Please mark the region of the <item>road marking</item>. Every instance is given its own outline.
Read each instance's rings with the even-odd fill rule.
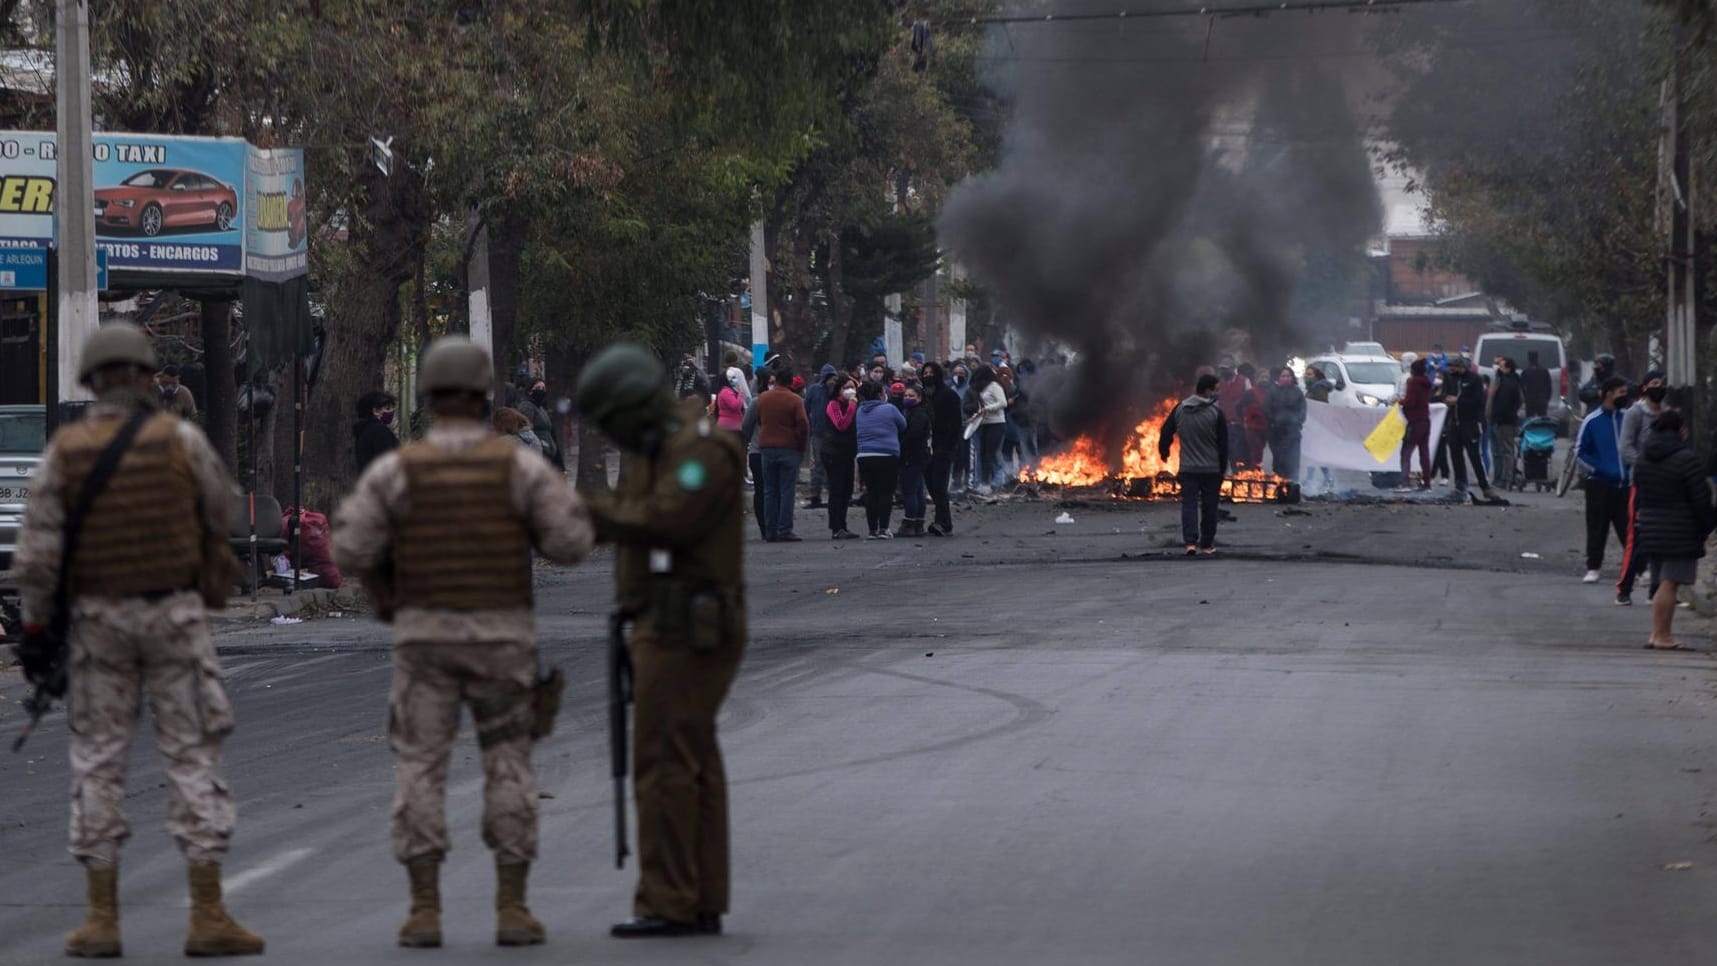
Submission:
[[[254,883],[285,870],[313,854],[313,849],[301,848],[287,851],[271,858],[256,866],[228,878],[224,885],[224,891],[230,893],[236,892]]]

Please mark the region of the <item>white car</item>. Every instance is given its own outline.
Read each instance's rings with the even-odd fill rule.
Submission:
[[[1334,355],[1314,358],[1308,362],[1308,366],[1319,368],[1334,386],[1329,399],[1330,404],[1351,407],[1386,407],[1394,404],[1398,397],[1398,381],[1401,371],[1400,361],[1388,355]]]

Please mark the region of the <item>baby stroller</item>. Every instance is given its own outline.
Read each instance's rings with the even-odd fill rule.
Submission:
[[[1519,446],[1522,471],[1517,477],[1520,489],[1524,490],[1527,484],[1535,484],[1538,492],[1543,492],[1553,485],[1549,477],[1549,464],[1555,448],[1557,421],[1547,417],[1535,417],[1528,420],[1522,425]]]

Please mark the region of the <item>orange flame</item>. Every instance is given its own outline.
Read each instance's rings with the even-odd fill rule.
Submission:
[[[1061,452],[1041,459],[1036,468],[1021,475],[1025,482],[1066,487],[1093,487],[1119,482],[1119,492],[1136,498],[1165,499],[1178,494],[1178,484],[1174,478],[1178,468],[1178,439],[1172,442],[1167,460],[1159,454],[1161,427],[1179,402],[1171,398],[1159,402],[1151,415],[1137,425],[1122,447],[1118,462],[1110,459],[1100,442],[1092,437],[1079,437]],[[1224,495],[1235,502],[1264,502],[1276,485],[1288,481],[1259,469],[1238,472],[1223,484]]]
[[[1178,439],[1172,443],[1168,460],[1162,459],[1158,450],[1162,425],[1178,403],[1171,398],[1158,404],[1153,414],[1137,425],[1123,447],[1118,466],[1113,465],[1100,443],[1092,437],[1079,437],[1062,452],[1041,459],[1037,467],[1025,475],[1028,482],[1061,486],[1085,487],[1100,485],[1113,479],[1125,482],[1154,478],[1163,473],[1173,474],[1178,468]]]

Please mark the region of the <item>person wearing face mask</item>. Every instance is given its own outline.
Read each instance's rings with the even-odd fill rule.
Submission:
[[[1306,416],[1306,400],[1297,383],[1291,369],[1283,367],[1276,372],[1274,385],[1269,388],[1265,407],[1269,444],[1274,475],[1297,481],[1300,462],[1301,439]]]
[[[1495,360],[1493,383],[1488,404],[1487,423],[1490,435],[1492,476],[1496,484],[1505,492],[1515,485],[1516,475],[1518,434],[1521,410],[1524,404],[1524,389],[1521,377],[1512,358],[1504,356]]]
[[[858,382],[848,378],[825,407],[825,426],[819,448],[819,456],[823,464],[829,492],[827,515],[831,538],[837,540],[856,539],[857,535],[848,529],[847,518],[853,495],[857,444],[856,416],[858,409]]]
[[[530,421],[530,428],[536,437],[544,456],[558,468],[564,469],[558,438],[554,425],[545,382],[538,380],[533,383],[523,399],[519,399],[515,408]]]
[[[1685,419],[1679,411],[1665,407],[1655,416],[1635,469],[1637,516],[1633,535],[1641,557],[1648,559],[1653,586],[1652,600],[1653,621],[1648,650],[1692,650],[1676,641],[1671,630],[1680,585],[1697,582],[1698,559],[1705,555],[1706,540],[1716,523],[1710,489],[1700,460],[1685,440]]]
[[[973,462],[972,455],[975,441],[968,441],[962,437],[954,448],[950,487],[950,494],[962,494],[968,489]],[[960,408],[962,427],[964,420],[969,414],[964,409],[970,393],[970,381],[969,370],[964,363],[956,362],[949,369],[950,374],[947,384]]]
[[[926,531],[929,535],[940,537],[951,535],[953,528],[949,498],[950,477],[960,452],[970,452],[963,437],[963,422],[958,394],[945,380],[943,366],[932,361],[924,367],[924,407],[928,409],[931,421],[930,458],[927,470],[926,485],[934,510],[934,520]]]
[[[1599,385],[1599,406],[1583,420],[1576,440],[1576,456],[1578,468],[1584,482],[1585,498],[1587,571],[1583,583],[1598,584],[1608,532],[1613,530],[1623,547],[1627,546],[1629,529],[1628,506],[1628,470],[1622,455],[1622,425],[1628,384],[1623,378],[1612,376]]]
[[[1195,394],[1182,401],[1166,419],[1159,436],[1159,455],[1165,462],[1169,459],[1172,445],[1178,436],[1180,443],[1178,474],[1182,515],[1182,531],[1186,555],[1214,555],[1222,478],[1230,470],[1229,429],[1226,418],[1217,402],[1219,391],[1219,377],[1207,374],[1198,377]]]
[[[354,447],[356,470],[359,475],[378,457],[398,447],[401,443],[392,428],[397,412],[397,399],[384,391],[372,391],[360,397],[356,406],[357,419],[353,426]]]
[[[1662,370],[1653,369],[1647,372],[1642,387],[1641,400],[1624,411],[1622,422],[1621,451],[1622,462],[1631,476],[1640,461],[1647,441],[1652,433],[1653,422],[1666,408],[1667,387]],[[1622,572],[1617,584],[1617,604],[1631,603],[1631,593],[1638,576],[1646,569],[1647,562],[1635,548],[1634,529],[1630,526],[1622,563]],[[1628,520],[1633,521],[1638,515],[1638,487],[1632,486],[1629,493]]]
[[[710,394],[710,384],[708,376],[699,369],[695,357],[691,352],[682,355],[679,368],[675,378],[676,394],[679,399],[695,398],[706,401]]]
[[[1449,460],[1454,473],[1456,490],[1463,498],[1468,495],[1468,474],[1469,466],[1484,500],[1494,503],[1500,497],[1491,485],[1483,466],[1480,445],[1485,407],[1487,402],[1485,390],[1477,374],[1472,371],[1470,360],[1462,356],[1449,360],[1448,371],[1443,383],[1444,401],[1448,406],[1448,425],[1446,432]]]
[[[1431,424],[1430,407],[1433,389],[1426,360],[1416,359],[1409,366],[1410,375],[1406,382],[1400,406],[1402,416],[1407,424],[1401,451],[1401,485],[1397,488],[1405,492],[1415,489],[1411,475],[1412,454],[1417,450],[1420,466],[1420,479],[1417,489],[1424,490],[1431,488],[1430,428]]]
[[[906,426],[901,434],[899,485],[903,509],[903,519],[899,535],[909,537],[923,536],[925,532],[926,501],[925,482],[931,455],[930,447],[933,428],[933,413],[924,403],[919,388],[908,387],[903,391],[901,404]]]

